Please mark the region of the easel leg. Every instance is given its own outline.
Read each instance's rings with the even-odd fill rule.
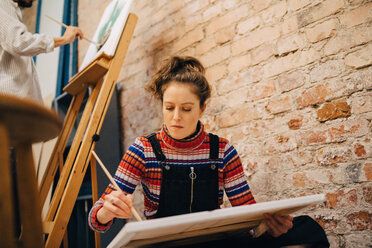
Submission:
[[[94,205],[97,200],[98,200],[98,195],[97,178],[96,161],[94,157],[92,155],[90,163],[91,167],[91,173],[92,191],[92,201]],[[96,248],[100,248],[101,246],[100,233],[96,232],[94,232],[95,238],[95,246]]]

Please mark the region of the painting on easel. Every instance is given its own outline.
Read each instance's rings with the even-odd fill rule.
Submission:
[[[80,67],[80,71],[99,55],[102,53],[104,53],[109,56],[114,56],[118,43],[126,22],[132,2],[132,0],[112,0],[105,10],[94,35],[92,40],[97,44],[91,44],[88,49],[83,61]]]

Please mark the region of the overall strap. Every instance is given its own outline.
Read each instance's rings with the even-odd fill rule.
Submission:
[[[212,160],[216,160],[218,159],[219,149],[219,138],[218,136],[211,133],[209,133],[210,141],[210,159]]]
[[[149,140],[149,141],[152,147],[153,151],[154,152],[156,157],[159,162],[163,164],[166,160],[166,158],[162,151],[162,150],[156,136],[156,133],[153,133],[145,137]]]

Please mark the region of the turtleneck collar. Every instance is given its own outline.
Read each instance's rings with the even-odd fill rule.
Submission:
[[[160,132],[161,137],[166,146],[167,146],[172,149],[178,150],[181,149],[185,149],[185,152],[196,148],[200,146],[203,142],[206,136],[206,132],[204,130],[204,126],[199,120],[198,127],[199,127],[193,135],[189,136],[184,139],[178,140],[171,137],[165,125],[164,124]]]

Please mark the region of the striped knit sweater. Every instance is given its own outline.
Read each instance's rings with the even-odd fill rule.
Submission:
[[[140,137],[135,140],[123,157],[117,170],[114,178],[121,189],[131,195],[137,186],[141,181],[144,192],[144,214],[149,220],[156,214],[158,207],[162,175],[161,165],[157,161],[150,143],[146,137]],[[240,159],[234,147],[225,139],[219,137],[219,154],[218,165],[219,187],[219,204],[223,204],[223,192],[225,191],[232,206],[251,204],[256,203],[245,177]],[[157,138],[169,165],[174,166],[209,166],[209,162],[210,143],[209,135],[204,131],[203,124],[198,132],[191,139],[181,140],[175,140],[169,135],[164,127],[161,131],[157,132]],[[103,232],[107,231],[111,225],[112,221],[104,225],[100,224],[96,218],[97,211],[102,207],[104,197],[115,189],[111,183],[101,197],[92,208],[89,215],[89,225],[94,231]]]

